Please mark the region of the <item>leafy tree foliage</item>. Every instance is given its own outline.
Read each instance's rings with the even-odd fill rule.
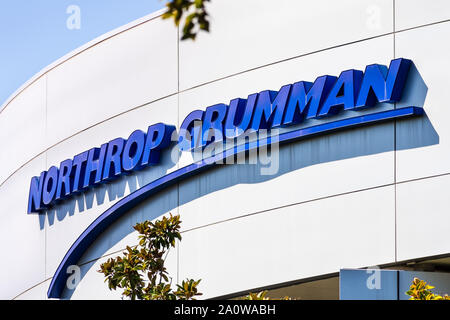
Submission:
[[[272,299],[266,296],[268,292],[267,290],[256,293],[250,293],[246,296],[241,299],[244,300],[293,300],[291,297],[287,296],[284,297],[280,299]]]
[[[167,11],[162,15],[163,19],[173,19],[177,27],[180,23],[185,15],[187,15],[184,21],[184,25],[182,29],[182,35],[181,40],[191,39],[195,40],[197,33],[197,29],[209,32],[209,27],[208,14],[206,10],[205,3],[211,0],[171,0],[166,3]]]
[[[154,222],[146,221],[135,225],[134,228],[139,234],[139,245],[132,247],[128,246],[122,256],[111,258],[101,265],[99,272],[104,274],[110,290],[123,289],[122,295],[133,300],[189,300],[201,294],[197,288],[200,280],[188,279],[176,286],[176,290],[172,290],[172,281],[164,265],[169,249],[175,247],[175,243],[176,239],[181,240],[181,235],[179,231],[181,222],[179,215],[174,216],[170,215]]]
[[[246,296],[241,299],[243,300],[269,300],[269,298],[265,295],[269,292],[267,291],[262,291],[258,293],[250,293]]]
[[[405,293],[410,296],[410,300],[450,300],[450,297],[447,295],[442,296],[432,293],[431,289],[435,288],[434,287],[429,285],[424,281],[417,278],[414,278],[409,290]]]

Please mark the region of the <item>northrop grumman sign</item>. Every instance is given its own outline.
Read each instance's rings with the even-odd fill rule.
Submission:
[[[182,151],[205,148],[212,142],[218,143],[237,138],[242,135],[261,130],[294,125],[313,118],[320,119],[324,123],[282,134],[279,141],[284,142],[323,132],[396,118],[422,114],[422,108],[409,107],[378,112],[358,114],[359,110],[372,107],[379,103],[394,103],[400,101],[410,67],[412,61],[405,59],[396,59],[391,61],[389,68],[375,64],[367,66],[364,72],[357,70],[343,71],[339,77],[326,75],[318,77],[314,83],[303,81],[285,85],[278,91],[263,91],[259,93],[250,94],[247,99],[232,99],[229,104],[218,104],[208,107],[205,111],[195,110],[184,119],[178,133],[178,148]],[[93,148],[61,162],[59,168],[54,166],[31,179],[28,207],[28,213],[42,212],[56,203],[88,188],[114,179],[126,173],[159,163],[161,152],[170,145],[175,127],[167,124],[159,123],[149,126],[146,133],[140,130],[133,131],[127,139],[117,138],[98,147]],[[353,117],[330,122],[325,119],[340,112],[353,112]],[[162,177],[168,180],[178,178],[184,172],[180,171],[178,175]],[[226,151],[222,157],[228,156],[231,151]]]

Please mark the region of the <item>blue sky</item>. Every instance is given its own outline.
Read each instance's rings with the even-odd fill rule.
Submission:
[[[6,101],[8,97],[30,78],[46,66],[78,47],[107,32],[160,9],[164,6],[164,2],[159,0],[42,0],[0,0],[0,106]],[[75,4],[80,10],[80,28],[76,30],[76,12],[67,13],[67,9]],[[72,29],[68,29],[67,20]]]

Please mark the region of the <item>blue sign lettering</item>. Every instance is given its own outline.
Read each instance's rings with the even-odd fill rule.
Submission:
[[[315,118],[320,119],[337,114],[342,111],[356,111],[373,106],[378,103],[394,103],[400,101],[411,64],[410,60],[400,58],[391,61],[389,68],[376,64],[367,66],[364,73],[358,70],[345,70],[338,77],[326,75],[318,77],[313,83],[302,81],[282,86],[278,92],[268,90],[248,95],[247,99],[236,98],[230,101],[229,105],[221,103],[207,107],[205,111],[195,110],[184,119],[178,133],[178,147],[182,152],[205,147],[209,144],[239,137],[245,133],[301,123],[307,119]],[[29,195],[28,213],[41,212],[57,202],[85,189],[113,179],[123,174],[159,163],[161,151],[169,146],[175,127],[161,123],[148,126],[147,134],[140,130],[134,131],[127,139],[117,138],[100,146],[91,149],[62,162],[58,168],[54,166],[39,176],[31,179]]]

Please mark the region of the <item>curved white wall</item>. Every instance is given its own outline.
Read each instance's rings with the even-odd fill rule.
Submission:
[[[370,63],[388,64],[392,58],[403,57],[412,59],[424,83],[417,76],[409,82],[403,105],[426,91],[423,106],[427,115],[421,119],[388,123],[316,138],[283,146],[280,150],[280,171],[274,176],[260,176],[258,166],[225,166],[196,176],[153,197],[127,214],[105,232],[79,261],[84,276],[75,291],[65,290],[64,298],[118,298],[120,294],[108,290],[97,270],[103,261],[136,241],[133,223],[171,212],[181,214],[183,222],[183,240],[169,256],[169,270],[176,281],[189,277],[202,278],[201,287],[205,298],[337,272],[341,268],[364,267],[423,257],[450,253],[450,246],[446,240],[450,219],[447,212],[450,199],[446,194],[450,181],[450,128],[447,124],[450,74],[450,61],[447,56],[450,31],[450,4],[443,0],[430,7],[425,0],[340,1],[326,0],[319,1],[213,0],[210,9],[212,21],[210,34],[200,34],[197,42],[178,42],[179,35],[172,22],[149,17],[81,51],[46,71],[16,96],[0,113],[0,242],[13,263],[3,264],[0,276],[0,298],[45,298],[50,280],[68,248],[91,222],[120,198],[143,185],[192,161],[187,154],[174,164],[166,152],[161,164],[97,188],[63,203],[41,216],[26,214],[30,179],[51,166],[119,136],[125,138],[136,129],[146,130],[148,125],[161,122],[178,126],[190,111],[267,89],[278,90],[282,85],[301,80],[312,80],[323,74],[337,75],[346,69],[362,69]],[[422,240],[417,234],[433,238],[431,242]]]

